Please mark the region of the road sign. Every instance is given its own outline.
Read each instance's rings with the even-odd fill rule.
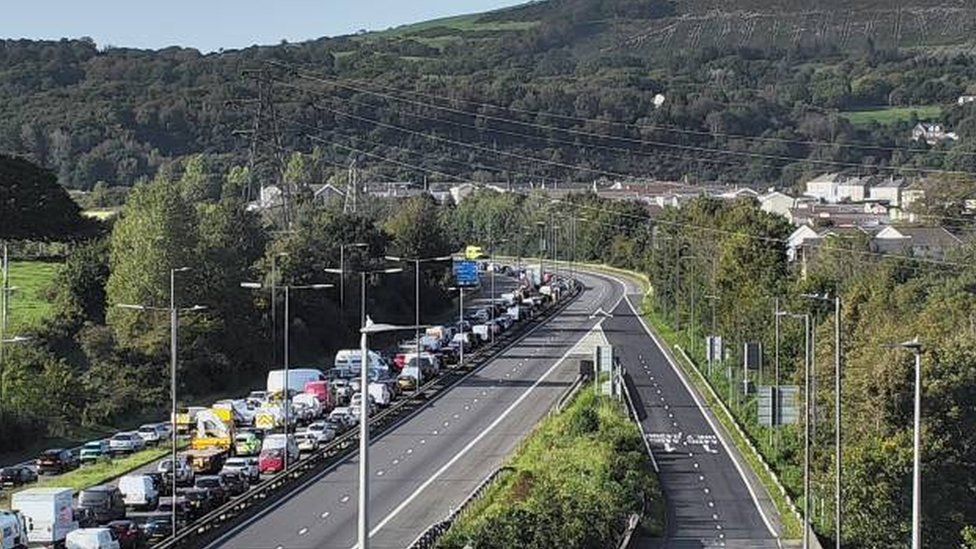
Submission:
[[[744,344],[744,367],[748,370],[760,370],[762,362],[762,345],[758,342],[749,342]]]
[[[758,415],[758,421],[761,426],[772,427],[775,423],[776,418],[775,409],[775,387],[769,386],[760,386],[757,393]]]
[[[456,279],[456,284],[459,286],[479,286],[479,271],[477,262],[473,261],[458,261],[454,263],[454,268]]]
[[[784,425],[797,424],[799,419],[799,386],[780,386],[778,402],[778,425]]]
[[[723,341],[721,336],[706,336],[706,354],[707,352],[706,360],[712,362],[718,362],[724,359],[724,348]]]

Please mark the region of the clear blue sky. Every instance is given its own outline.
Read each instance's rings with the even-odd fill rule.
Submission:
[[[0,38],[58,39],[90,36],[101,46],[109,45],[126,47],[159,48],[174,45],[193,47],[206,51],[246,47],[255,44],[275,44],[284,39],[293,42],[322,37],[353,33],[360,29],[375,30],[441,17],[489,10],[519,4],[525,0],[265,0],[260,2],[253,0],[4,0],[0,16]]]

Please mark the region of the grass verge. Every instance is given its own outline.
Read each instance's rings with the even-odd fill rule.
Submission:
[[[938,120],[942,114],[942,107],[938,105],[924,105],[909,107],[897,107],[841,112],[841,116],[846,118],[855,126],[864,126],[873,122],[883,125],[889,125],[899,122],[912,120],[913,117],[922,121]]]
[[[17,490],[45,487],[58,487],[69,488],[76,491],[106,483],[164,457],[170,453],[169,446],[148,449],[125,457],[83,466],[73,471],[54,477],[41,477],[37,483],[25,486]],[[5,493],[0,499],[0,507],[9,508],[11,493]],[[180,447],[186,447],[184,442]]]
[[[618,403],[584,390],[563,413],[547,418],[525,442],[509,465],[510,471],[487,490],[483,498],[471,505],[439,543],[440,548],[489,547],[599,547],[617,546],[627,519],[631,514],[643,512],[642,526],[651,535],[662,535],[665,516],[664,501],[639,430]]]
[[[47,298],[47,291],[50,286],[60,267],[59,263],[39,261],[10,261],[10,286],[17,288],[12,294],[10,300],[10,323],[11,333],[16,333],[20,330],[37,326],[52,315],[53,307]]]

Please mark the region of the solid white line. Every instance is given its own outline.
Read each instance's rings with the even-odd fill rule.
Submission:
[[[697,394],[692,388],[678,365],[674,363],[660,341],[647,325],[642,316],[638,312],[629,298],[625,294],[625,299],[630,309],[637,318],[645,331],[654,342],[661,352],[695,402],[697,406],[725,449],[729,457],[746,486],[752,500],[770,534],[777,538],[780,537],[773,527],[761,505],[755,492],[738,460],[732,452],[722,432],[718,428],[709,415]]]
[[[428,487],[464,456],[479,442],[492,431],[516,408],[551,374],[578,348],[586,335],[578,341],[516,400],[507,408],[485,429],[479,435],[473,439],[396,507],[369,532],[371,538],[383,528],[410,504]],[[358,543],[351,548],[358,549]]]

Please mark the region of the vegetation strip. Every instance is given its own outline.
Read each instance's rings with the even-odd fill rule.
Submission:
[[[511,471],[488,490],[438,543],[438,547],[449,549],[471,546],[477,548],[512,547],[615,547],[624,532],[628,516],[642,511],[645,500],[651,507],[645,515],[644,529],[652,535],[663,534],[664,514],[663,499],[640,433],[618,402],[583,390],[564,412],[547,418],[523,444],[509,465]]]

